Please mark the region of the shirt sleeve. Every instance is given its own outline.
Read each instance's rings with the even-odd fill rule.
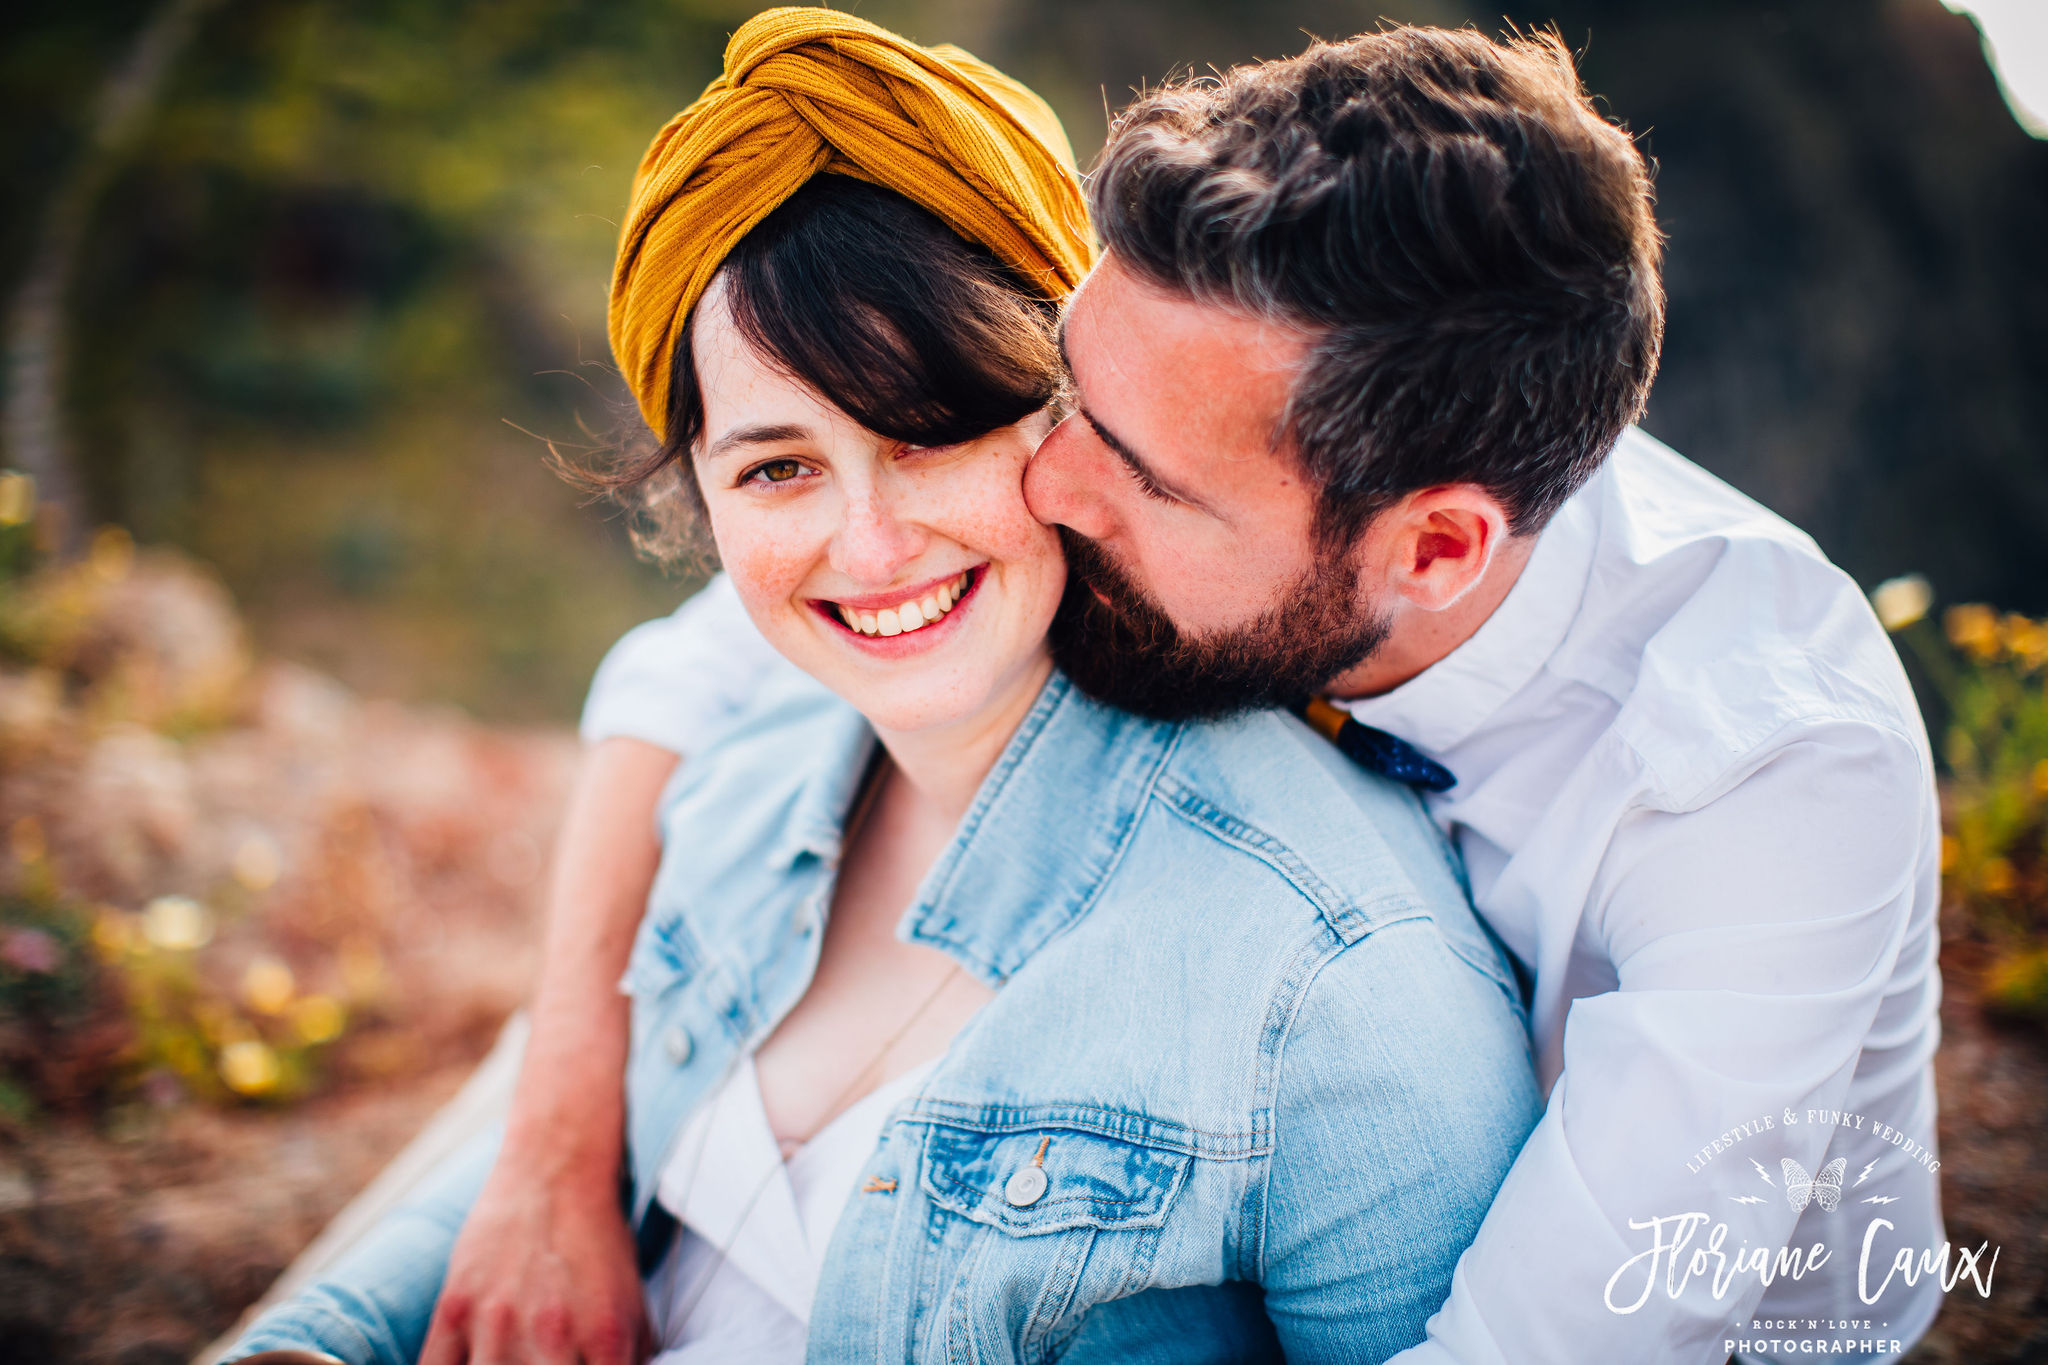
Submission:
[[[1691,812],[1640,811],[1621,820],[1602,861],[1576,950],[1612,961],[1616,987],[1572,1002],[1563,1034],[1563,1066],[1542,1117],[1486,1218],[1421,1346],[1400,1355],[1400,1365],[1647,1360],[1718,1365],[1765,1291],[1757,1274],[1736,1274],[1716,1297],[1712,1275],[1671,1277],[1669,1259],[1646,1256],[1658,1234],[1646,1221],[1703,1213],[1694,1248],[1727,1223],[1725,1251],[1805,1245],[1819,1226],[1834,1246],[1828,1274],[1847,1277],[1842,1307],[1855,1309],[1858,1238],[1874,1211],[1806,1224],[1785,1195],[1784,1157],[1813,1172],[1858,1135],[1836,1123],[1874,1023],[1924,1039],[1898,1054],[1899,1085],[1924,1074],[1939,994],[1931,941],[1938,840],[1931,770],[1912,739],[1874,726],[1845,723],[1816,729],[1778,748],[1724,794]],[[1897,1196],[1882,1212],[1900,1226],[1940,1224],[1933,1176],[1909,1170],[1865,1188]],[[1909,1314],[1863,1306],[1860,1317],[1899,1319]]]
[[[721,572],[671,614],[636,626],[613,645],[599,665],[586,698],[579,729],[586,743],[613,737],[636,738],[680,754],[690,754],[745,704],[780,658],[754,626],[727,577]]]

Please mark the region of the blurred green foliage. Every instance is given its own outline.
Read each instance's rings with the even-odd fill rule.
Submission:
[[[711,75],[735,7],[664,4],[351,4],[253,0],[221,6],[181,62],[147,131],[95,212],[72,302],[70,410],[95,516],[192,551],[220,568],[267,642],[377,691],[457,700],[494,715],[528,718],[569,715],[599,651],[628,624],[670,607],[686,588],[634,563],[617,529],[543,468],[544,435],[578,447],[615,439],[617,389],[605,361],[603,296],[624,185],[650,132]],[[9,93],[82,128],[97,81],[146,12],[49,7],[29,26],[35,42],[8,52]],[[47,132],[9,146],[23,218],[64,165]]]

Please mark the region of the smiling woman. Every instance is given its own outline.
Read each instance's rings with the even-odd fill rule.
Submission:
[[[1065,578],[1056,536],[1030,516],[1019,493],[1024,465],[1047,429],[1061,373],[1054,333],[1055,309],[994,257],[898,194],[845,176],[821,176],[798,191],[737,246],[679,333],[662,445],[613,481],[626,488],[671,479],[646,505],[668,521],[667,542],[708,536],[754,619],[777,649],[886,727],[920,728],[957,719],[1009,691],[1017,705],[998,708],[1012,726],[1046,672],[1043,640]]]

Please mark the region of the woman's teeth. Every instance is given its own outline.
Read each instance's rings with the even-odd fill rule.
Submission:
[[[839,605],[836,610],[848,628],[869,636],[892,636],[917,630],[947,614],[965,593],[970,580],[968,572],[964,572],[954,580],[919,599],[907,600],[896,607],[873,612],[853,610]]]

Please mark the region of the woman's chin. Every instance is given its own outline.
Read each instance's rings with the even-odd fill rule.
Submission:
[[[905,735],[977,726],[984,722],[1014,724],[1036,696],[1050,670],[1049,657],[1041,647],[1024,656],[1001,661],[981,660],[967,668],[903,669],[899,676],[877,679],[868,669],[855,676],[846,672],[818,673],[819,680],[863,714],[879,733]]]

